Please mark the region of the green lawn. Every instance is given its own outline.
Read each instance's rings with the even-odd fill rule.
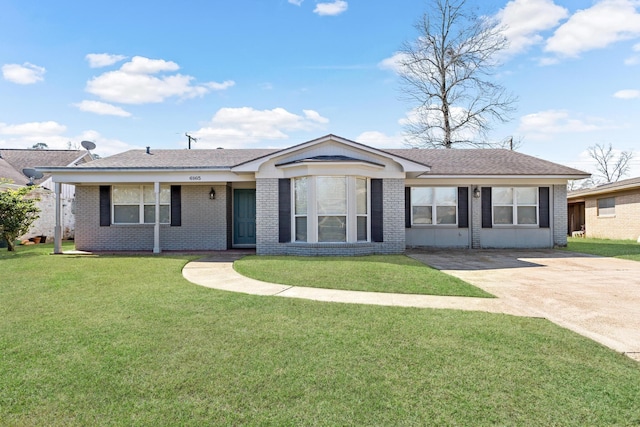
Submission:
[[[190,256],[107,256],[93,257],[49,256],[50,244],[18,248],[16,255],[0,251],[0,425],[14,426],[161,425],[171,426],[232,425],[384,425],[514,425],[531,426],[570,425],[640,425],[640,364],[546,320],[485,313],[327,303],[286,298],[253,296],[213,290],[188,283],[179,272]]]
[[[492,295],[455,277],[445,274],[405,255],[376,255],[359,257],[305,257],[283,256],[247,256],[233,263],[235,270],[246,276],[263,281],[288,285],[363,291],[458,296],[483,297],[493,297]]]
[[[613,257],[640,261],[640,243],[632,240],[614,240],[604,239],[582,238],[570,238],[568,240],[568,246],[564,249],[571,251],[596,255],[609,257]]]

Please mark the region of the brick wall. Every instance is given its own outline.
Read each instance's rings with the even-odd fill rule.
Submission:
[[[640,237],[640,189],[611,194],[591,197],[585,199],[585,225],[587,237],[615,239],[627,239],[638,240]],[[608,217],[602,216],[598,218],[597,211],[597,199],[605,197],[615,197],[615,215]]]
[[[552,187],[553,195],[553,199],[550,212],[551,216],[553,231],[553,245],[563,247],[567,246],[567,228],[568,218],[567,195],[567,189],[566,185],[555,185]]]
[[[471,229],[472,227],[471,236],[471,246],[473,249],[477,249],[481,248],[482,215],[482,203],[481,198],[474,198],[472,194],[471,201]],[[473,187],[471,191],[473,195]]]
[[[353,243],[279,243],[278,218],[278,179],[258,179],[256,189],[257,212],[256,217],[256,252],[260,255],[273,255],[334,256],[340,256],[363,255],[377,253],[384,254],[403,253],[405,249],[404,208],[404,179],[384,179],[383,184],[383,242]]]
[[[258,179],[256,182],[256,253],[273,255],[286,253],[284,246],[278,242],[279,238],[278,221],[278,178],[268,178],[266,179]]]
[[[227,250],[227,221],[226,208],[228,193],[225,186],[214,186],[216,193],[216,200],[209,200],[209,193],[211,186],[182,186],[181,194],[182,218],[182,225],[178,227],[167,225],[160,225],[160,250]],[[75,245],[77,250],[98,251],[124,250],[139,251],[153,251],[154,224],[114,225],[102,228],[99,224],[99,186],[78,186],[76,190],[76,228]]]

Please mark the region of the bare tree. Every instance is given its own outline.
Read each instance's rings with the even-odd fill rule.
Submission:
[[[596,170],[598,175],[604,179],[605,183],[617,182],[619,179],[627,174],[630,168],[630,162],[633,157],[632,151],[622,151],[616,154],[610,142],[608,146],[601,144],[597,144],[594,146],[588,147],[588,153],[590,157],[596,161]]]
[[[508,44],[501,27],[487,17],[479,17],[468,8],[465,0],[431,0],[430,7],[416,26],[420,36],[414,41],[405,44],[399,56],[399,71],[404,96],[415,108],[406,123],[408,142],[414,146],[451,148],[455,145],[470,146],[488,146],[483,142],[477,139],[484,137],[489,129],[491,120],[505,122],[510,119],[509,114],[514,108],[516,98],[491,79],[493,72],[498,65],[497,54],[504,50]]]

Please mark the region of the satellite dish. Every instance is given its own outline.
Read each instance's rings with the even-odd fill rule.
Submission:
[[[96,148],[96,144],[90,141],[85,140],[81,142],[82,147],[89,151],[94,149]]]
[[[42,178],[44,176],[43,173],[33,168],[24,168],[22,171],[24,175],[28,177],[30,182],[26,185],[34,185],[33,180]]]

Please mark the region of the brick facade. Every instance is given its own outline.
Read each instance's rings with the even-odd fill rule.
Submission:
[[[553,242],[554,246],[564,247],[567,246],[567,228],[566,228],[568,220],[567,193],[567,189],[566,185],[554,185],[552,188],[553,196],[552,203],[550,207],[551,211],[550,213],[552,221],[553,233]]]
[[[587,237],[613,239],[627,239],[638,240],[640,237],[640,189],[632,190],[587,197],[585,199],[585,217],[586,233]],[[611,216],[598,216],[597,201],[599,198],[615,197],[615,215]]]
[[[182,215],[182,226],[173,227],[165,223],[160,226],[160,250],[224,250],[229,247],[227,239],[227,205],[228,193],[225,186],[214,186],[216,193],[216,200],[209,200],[209,193],[211,186],[182,186],[181,197]],[[154,224],[99,226],[99,186],[77,186],[76,191],[76,230],[75,245],[77,250],[98,251],[152,251],[154,243]]]
[[[351,243],[279,243],[278,226],[278,179],[258,179],[256,189],[256,234],[257,238],[256,251],[258,255],[291,255],[314,256],[341,256],[375,254],[386,254],[403,253],[405,249],[404,214],[404,179],[383,179],[383,242]]]
[[[383,179],[383,242],[349,243],[305,243],[297,242],[279,243],[278,178],[257,179],[256,186],[256,252],[261,255],[295,255],[314,256],[318,255],[337,256],[404,253],[406,234],[404,223],[404,179]],[[210,186],[184,185],[181,192],[181,208],[182,225],[174,227],[164,223],[160,227],[160,250],[225,250],[232,247],[232,188],[228,185],[215,186],[216,200],[209,200]],[[151,251],[153,247],[154,224],[99,226],[99,186],[78,186],[76,190],[76,246],[77,250],[100,251]],[[566,225],[567,219],[566,186],[554,185],[552,191],[551,213],[553,232],[553,246],[566,246]],[[471,198],[471,248],[482,248],[481,207],[480,199]],[[629,218],[640,216],[640,194],[621,195],[616,204],[617,211]],[[592,218],[609,229],[630,230],[640,234],[640,230],[630,221],[626,222],[621,218]],[[597,210],[587,208],[587,216]],[[595,226],[588,234],[595,237]],[[589,204],[596,207],[594,198]],[[615,221],[620,225],[610,226]]]
[[[471,221],[470,221],[472,230],[471,231],[471,246],[473,249],[477,249],[481,248],[481,240],[482,218],[482,205],[481,198],[474,198],[472,195],[471,200]],[[473,187],[471,191],[473,195]]]

